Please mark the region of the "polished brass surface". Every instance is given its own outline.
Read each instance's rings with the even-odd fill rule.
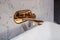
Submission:
[[[14,15],[14,21],[18,24],[19,24],[26,21],[35,19],[36,17],[36,15],[35,14],[31,12],[32,11],[27,9],[25,10],[16,11],[16,13]]]

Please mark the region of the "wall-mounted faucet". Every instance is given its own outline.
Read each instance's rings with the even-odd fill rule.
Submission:
[[[26,10],[22,10],[16,11],[14,15],[14,19],[15,23],[20,24],[20,23],[24,23],[26,21],[30,21],[34,24],[33,25],[37,24],[40,25],[44,22],[41,20],[34,20],[36,19],[36,15],[34,13],[33,14],[31,10],[27,9]]]

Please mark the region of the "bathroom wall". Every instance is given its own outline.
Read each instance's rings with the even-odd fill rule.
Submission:
[[[0,0],[0,26],[6,27],[5,26],[7,27],[8,25],[10,28],[14,28],[14,26],[18,26],[18,24],[15,24],[13,17],[15,12],[19,10],[25,9],[29,9],[33,11],[32,12],[36,14],[37,18],[35,19],[39,19],[45,21],[49,21],[53,22],[54,21],[53,18],[54,20],[54,15],[53,10],[54,12],[53,8],[54,4],[53,6],[53,0]]]

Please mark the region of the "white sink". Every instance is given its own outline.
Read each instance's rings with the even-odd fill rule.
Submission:
[[[35,27],[30,30],[29,30],[25,32],[20,35],[16,36],[17,37],[10,39],[13,40],[60,40],[60,25],[54,23],[48,22],[44,22],[42,25],[38,26]]]

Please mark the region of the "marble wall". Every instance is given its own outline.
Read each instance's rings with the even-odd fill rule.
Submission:
[[[36,14],[38,20],[39,19],[46,21],[50,21],[53,22],[54,16],[53,10],[54,12],[53,8],[54,4],[53,6],[53,0],[0,0],[0,26],[9,26],[13,28],[14,26],[18,26],[18,24],[15,24],[14,20],[13,22],[13,16],[16,11],[24,9],[28,9],[32,10],[32,12]]]

